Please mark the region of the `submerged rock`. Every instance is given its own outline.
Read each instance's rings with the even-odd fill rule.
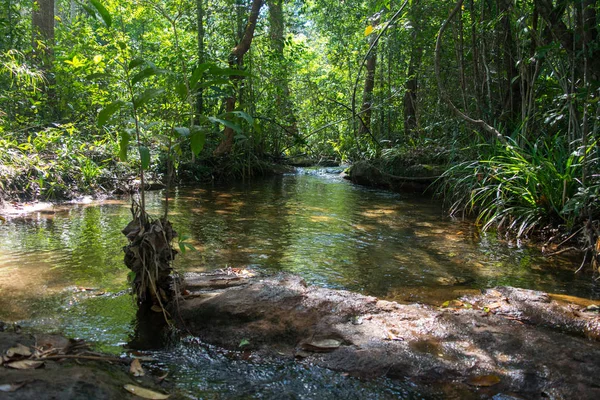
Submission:
[[[440,308],[416,304],[404,305],[346,291],[309,286],[298,276],[284,274],[273,277],[247,277],[234,281],[236,286],[223,284],[227,277],[193,275],[188,278],[189,298],[179,303],[179,323],[205,342],[236,350],[243,341],[245,349],[264,354],[288,357],[366,378],[384,376],[411,380],[416,383],[437,387],[448,396],[463,398],[468,393],[486,397],[511,396],[594,399],[600,398],[600,387],[595,383],[600,370],[600,343],[564,333],[564,325],[550,323],[554,308],[567,307],[554,302],[545,294],[511,288],[500,288],[454,302],[452,307]],[[598,314],[588,312],[577,324],[571,318],[570,331],[598,339]],[[503,301],[512,308],[495,307],[498,301]],[[211,280],[217,283],[213,289],[207,282]]]

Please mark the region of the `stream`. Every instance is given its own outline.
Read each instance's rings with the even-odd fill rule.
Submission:
[[[476,293],[482,288],[507,285],[593,300],[600,299],[600,287],[591,278],[591,272],[573,273],[580,265],[567,257],[545,258],[538,250],[499,240],[496,234],[481,234],[472,222],[453,219],[446,216],[440,203],[421,196],[398,194],[356,186],[342,179],[336,169],[300,169],[297,173],[243,183],[176,189],[170,202],[170,218],[175,228],[197,251],[188,251],[176,259],[177,270],[203,272],[227,267],[247,268],[267,273],[289,272],[302,276],[308,283],[338,289],[345,289],[404,303],[418,302],[437,305],[466,293]],[[129,199],[58,206],[26,214],[11,216],[0,227],[0,321],[19,323],[25,329],[55,331],[92,342],[98,350],[121,355],[132,341],[137,325],[133,301],[127,293],[127,270],[124,266],[122,248],[127,241],[120,231],[130,220]],[[157,349],[151,341],[142,345],[155,359],[152,369],[167,372],[182,396],[192,398],[252,398],[353,399],[422,398],[421,389],[408,383],[384,379],[363,381],[317,367],[308,368],[292,361],[262,360],[249,361],[241,354],[221,351],[191,338],[184,338]],[[151,215],[159,215],[165,207],[161,192],[151,192],[146,199]]]

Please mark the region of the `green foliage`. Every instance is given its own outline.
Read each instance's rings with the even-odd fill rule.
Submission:
[[[584,166],[598,170],[598,159],[590,157],[597,147],[594,142],[585,149],[579,145],[574,152],[560,135],[520,146],[512,140],[506,146],[498,143],[480,150],[488,154],[480,160],[462,162],[447,170],[442,177],[444,195],[452,202],[450,209],[452,213],[475,213],[484,230],[493,227],[513,231],[517,237],[526,236],[533,228],[541,228],[550,223],[572,226],[583,215],[582,211],[592,207],[597,208],[594,204],[598,189],[597,185],[589,186],[584,185],[581,179]]]

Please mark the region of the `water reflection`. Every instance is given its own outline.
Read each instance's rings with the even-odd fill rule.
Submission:
[[[357,187],[333,175],[296,174],[242,184],[176,190],[171,204],[173,225],[199,250],[178,258],[178,268],[201,271],[229,266],[254,268],[269,272],[286,271],[300,274],[311,283],[338,288],[344,288],[391,299],[403,300],[402,292],[421,293],[420,301],[438,302],[435,292],[448,287],[461,287],[465,290],[498,285],[511,285],[596,299],[600,297],[589,276],[573,274],[574,262],[567,259],[546,259],[537,252],[526,248],[508,248],[491,234],[481,237],[473,224],[446,219],[439,204],[430,200]],[[61,207],[14,219],[0,226],[0,318],[9,319],[27,318],[44,309],[29,301],[57,295],[68,286],[96,288],[112,291],[124,289],[126,272],[122,262],[122,247],[126,242],[120,231],[130,219],[128,202],[124,200],[95,204]],[[152,214],[161,214],[163,200],[160,193],[150,193],[147,200]],[[429,301],[425,293],[432,293]]]

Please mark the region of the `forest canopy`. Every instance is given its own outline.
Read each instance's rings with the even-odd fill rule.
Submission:
[[[62,198],[77,192],[93,192],[109,186],[127,172],[126,158],[159,177],[170,174],[166,154],[175,154],[172,170],[179,179],[201,179],[207,176],[245,177],[259,173],[267,164],[295,156],[344,161],[371,160],[389,174],[404,175],[407,165],[444,165],[440,188],[453,213],[474,213],[485,226],[499,226],[525,237],[532,229],[560,225],[566,233],[585,224],[587,249],[595,246],[598,229],[598,164],[600,55],[598,0],[470,0],[466,1],[324,0],[125,0],[2,0],[0,23],[0,190],[7,196]]]

